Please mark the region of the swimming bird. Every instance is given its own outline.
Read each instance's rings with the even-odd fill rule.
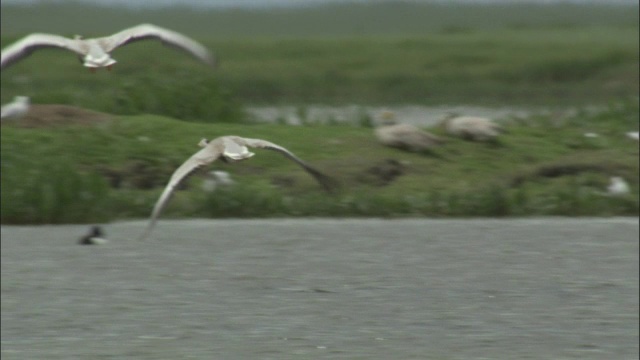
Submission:
[[[175,170],[164,190],[154,207],[151,215],[149,224],[146,230],[140,238],[141,240],[146,238],[151,232],[157,220],[157,218],[169,199],[176,187],[189,175],[199,168],[209,164],[219,159],[230,163],[245,160],[255,155],[255,154],[249,151],[248,147],[265,149],[277,151],[286,157],[295,162],[316,179],[327,191],[331,191],[336,185],[335,181],[331,178],[312,167],[285,148],[265,140],[257,139],[245,138],[237,136],[222,136],[209,141],[203,138],[197,145],[203,148],[194,154]]]
[[[104,235],[101,227],[95,225],[91,227],[90,232],[86,235],[80,238],[79,243],[81,245],[102,245],[108,243],[108,240],[104,238]]]
[[[1,69],[5,68],[28,56],[36,50],[44,48],[59,48],[68,50],[77,54],[84,66],[94,72],[97,68],[106,67],[109,71],[116,62],[109,54],[117,48],[139,40],[152,39],[160,40],[164,44],[182,51],[211,66],[215,66],[215,59],[205,47],[197,42],[177,32],[149,24],[142,24],[137,26],[123,30],[110,36],[85,39],[78,35],[72,39],[53,34],[33,33],[4,48],[1,55]]]
[[[30,101],[29,97],[25,96],[16,96],[12,102],[2,106],[0,119],[4,120],[7,119],[17,119],[22,117],[28,113],[30,106]]]

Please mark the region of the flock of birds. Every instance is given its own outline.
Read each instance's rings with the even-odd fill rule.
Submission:
[[[379,125],[373,130],[378,140],[384,145],[414,152],[420,152],[432,150],[445,142],[445,140],[413,125],[402,123],[397,123],[393,112],[387,110],[381,114]],[[472,141],[485,142],[495,141],[500,135],[506,131],[501,125],[488,118],[472,116],[456,116],[450,113],[442,120],[441,125],[449,135]],[[610,176],[605,195],[611,196],[624,196],[630,192],[630,188],[625,179],[619,176]],[[639,132],[626,132],[626,137],[633,140],[639,141]],[[600,135],[593,133],[585,133],[584,137],[597,137]]]
[[[1,68],[5,69],[28,56],[36,50],[47,48],[57,48],[67,50],[76,54],[83,65],[93,72],[100,67],[110,70],[116,62],[111,56],[111,52],[121,46],[140,40],[156,39],[166,45],[182,51],[210,66],[215,67],[216,63],[215,58],[204,46],[186,36],[171,30],[148,24],[142,24],[105,37],[86,39],[76,35],[73,39],[51,34],[31,34],[3,49],[1,57]],[[282,154],[299,165],[321,184],[329,192],[336,184],[333,180],[301,159],[284,147],[265,140],[246,138],[235,136],[223,136],[212,140],[202,139],[198,145],[202,148],[176,169],[154,207],[147,228],[140,238],[147,238],[151,233],[162,210],[178,185],[189,175],[199,168],[219,159],[226,162],[236,162],[251,158],[255,154],[248,150],[248,147],[272,150]],[[17,118],[25,115],[29,109],[29,97],[17,96],[13,102],[2,107],[2,119]],[[106,243],[101,228],[95,225],[89,234],[80,239],[80,244],[87,245]]]
[[[209,50],[196,41],[180,33],[150,24],[141,24],[121,31],[109,36],[85,39],[79,35],[69,38],[57,35],[37,33],[31,34],[2,49],[1,60],[1,69],[8,67],[31,55],[36,49],[55,48],[66,50],[75,54],[83,65],[93,72],[100,68],[110,70],[117,61],[111,57],[111,53],[119,47],[141,40],[159,40],[165,45],[183,52],[211,67],[216,67],[216,60]],[[265,140],[245,138],[237,136],[223,136],[212,140],[202,139],[198,145],[202,148],[175,170],[158,200],[153,208],[148,225],[140,239],[145,239],[150,235],[161,212],[179,184],[197,169],[219,159],[225,162],[235,162],[245,160],[255,155],[248,148],[258,148],[272,150],[280,153],[300,166],[316,180],[325,190],[330,191],[336,187],[335,181],[299,158],[290,151],[283,147]],[[410,124],[397,123],[393,112],[387,111],[382,114],[381,121],[374,131],[376,137],[384,145],[417,152],[434,149],[445,141],[441,138]],[[454,136],[474,141],[494,141],[505,129],[490,119],[470,116],[450,116],[441,122],[447,133]],[[17,119],[26,115],[29,111],[30,99],[25,96],[16,96],[13,102],[1,107],[1,119]],[[80,239],[80,244],[86,245],[107,243],[99,226],[93,226],[89,234]],[[611,177],[608,189],[610,194],[621,194],[630,192],[628,184],[621,177]],[[211,178],[225,179],[221,183],[231,183],[227,173],[211,172]],[[629,132],[627,136],[638,141],[638,132]],[[211,189],[215,188],[215,179],[208,185]]]
[[[431,150],[444,143],[445,140],[418,127],[410,124],[402,123],[397,122],[395,114],[390,111],[384,111],[380,117],[379,124],[374,131],[376,137],[383,145],[394,147],[410,151],[419,152]],[[449,135],[472,141],[484,142],[495,141],[505,130],[501,125],[488,118],[473,116],[457,116],[453,114],[449,114],[442,120],[441,125]]]

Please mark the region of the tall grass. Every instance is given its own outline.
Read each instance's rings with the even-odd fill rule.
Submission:
[[[39,50],[30,57],[1,72],[2,103],[17,95],[30,95],[36,103],[62,103],[122,114],[154,113],[201,121],[213,118],[232,121],[242,116],[238,106],[252,104],[404,104],[473,104],[501,106],[551,106],[599,104],[639,95],[639,35],[637,25],[597,27],[584,25],[574,27],[524,27],[513,29],[471,28],[462,32],[423,32],[409,35],[349,36],[320,38],[292,37],[221,38],[209,33],[198,38],[220,57],[220,68],[213,72],[192,59],[153,42],[135,43],[113,53],[118,62],[113,71],[88,74],[69,53],[53,50]],[[18,38],[2,36],[3,46]]]
[[[42,223],[54,224],[63,223],[99,222],[114,217],[114,207],[109,201],[109,189],[106,180],[96,174],[86,174],[77,172],[76,168],[68,163],[57,163],[38,169],[19,169],[2,166],[2,191],[0,197],[1,218],[3,223],[25,224]],[[5,176],[6,172],[11,172],[11,176]]]
[[[90,29],[91,33],[84,33],[85,37],[111,33],[125,27],[144,22],[156,23],[201,37],[223,38],[292,37],[379,36],[410,36],[436,32],[459,33],[479,29],[515,29],[549,27],[622,26],[638,26],[638,4],[616,5],[612,6],[601,3],[578,4],[565,2],[538,4],[533,2],[464,4],[443,2],[427,3],[392,1],[353,2],[275,9],[247,9],[191,8],[180,6],[137,9],[128,9],[81,4],[43,1],[37,6],[2,5],[0,28],[2,34],[10,35],[38,31],[72,35],[84,29]]]
[[[34,104],[61,103],[116,114],[113,121],[93,127],[61,126],[37,130],[3,123],[1,160],[2,172],[1,222],[7,223],[80,222],[146,216],[174,168],[196,151],[198,139],[230,134],[269,139],[283,145],[321,169],[342,180],[343,190],[329,197],[301,169],[269,152],[227,168],[239,185],[210,194],[200,191],[196,174],[168,205],[165,216],[512,216],[541,215],[638,215],[638,146],[623,133],[638,129],[639,45],[637,6],[623,7],[566,4],[542,6],[528,4],[455,6],[376,3],[345,6],[341,5],[274,12],[232,11],[212,12],[178,8],[125,12],[81,6],[47,4],[32,8],[2,6],[2,47],[33,30],[71,35],[92,28],[85,36],[101,36],[144,21],[179,30],[202,41],[220,57],[220,67],[215,72],[190,58],[153,42],[134,43],[113,53],[118,62],[112,72],[87,73],[71,54],[46,48],[0,72],[0,99],[4,104],[16,95],[30,95]],[[571,116],[553,113],[506,120],[509,131],[496,147],[451,138],[432,154],[413,154],[379,146],[372,134],[373,120],[363,112],[353,126],[316,124],[308,117],[308,104],[477,104],[502,106],[610,105],[602,112],[583,111]],[[302,127],[246,123],[243,106],[259,103],[297,105]],[[404,173],[386,187],[363,181],[361,175],[387,158],[405,164]],[[601,195],[611,175],[623,176],[631,184],[632,194],[618,198]],[[117,189],[106,182],[108,173],[119,177]],[[586,131],[600,134],[597,138],[584,138]],[[441,129],[431,129],[436,135],[445,136]]]
[[[238,101],[231,96],[229,92],[221,89],[215,79],[209,78],[197,78],[186,73],[178,75],[181,81],[159,77],[146,77],[135,83],[128,83],[114,90],[113,101],[96,106],[104,111],[116,114],[135,114],[146,113],[159,114],[188,121],[193,121],[214,123],[225,122],[243,122],[246,118]]]

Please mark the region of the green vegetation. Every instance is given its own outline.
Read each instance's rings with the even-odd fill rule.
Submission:
[[[91,33],[82,34],[88,36],[107,34],[134,24],[149,22],[168,27],[203,38],[228,39],[266,37],[292,38],[374,36],[419,36],[429,33],[439,32],[444,33],[465,32],[473,30],[540,28],[546,27],[565,28],[588,27],[621,27],[638,26],[638,4],[611,6],[604,4],[573,4],[567,3],[545,4],[520,3],[508,4],[453,4],[445,2],[438,4],[424,4],[396,1],[391,2],[377,1],[341,4],[329,3],[324,5],[282,9],[192,9],[180,6],[123,10],[111,7],[100,7],[92,5],[42,1],[38,6],[2,5],[0,30],[3,35],[13,35],[36,31],[44,31],[72,35],[84,29],[91,29]]]
[[[103,36],[128,26],[147,21],[181,31],[201,41],[218,55],[221,65],[215,73],[190,58],[151,42],[137,43],[118,50],[113,55],[119,62],[111,73],[103,71],[93,75],[82,68],[71,54],[56,50],[42,50],[1,73],[2,103],[19,94],[28,94],[38,103],[64,103],[117,114],[151,113],[199,121],[231,121],[239,115],[233,105],[222,106],[230,100],[243,104],[398,104],[469,104],[504,106],[554,106],[602,104],[639,95],[639,40],[637,6],[571,5],[427,5],[379,4],[341,5],[274,11],[229,10],[223,11],[196,11],[182,8],[130,11],[52,4],[35,7],[3,6],[1,44],[5,46],[30,31],[44,31],[70,35],[89,29],[85,36]],[[220,99],[212,107],[202,108],[203,99]],[[100,16],[79,16],[67,21],[75,12]]]
[[[90,29],[84,36],[100,36],[146,21],[187,33],[211,48],[220,58],[220,67],[215,71],[158,43],[140,42],[118,50],[113,54],[118,63],[111,72],[88,73],[70,53],[46,49],[0,72],[0,99],[4,104],[16,95],[29,95],[35,104],[64,104],[114,114],[112,121],[78,125],[51,124],[34,128],[11,123],[2,125],[1,223],[44,223],[91,222],[147,216],[173,170],[196,150],[199,138],[233,134],[267,139],[283,145],[341,182],[341,190],[329,196],[302,170],[267,150],[248,161],[231,165],[216,162],[212,167],[230,172],[238,184],[209,194],[201,190],[202,173],[196,174],[173,199],[162,216],[262,217],[267,216],[494,216],[565,215],[638,215],[638,143],[623,136],[626,131],[638,131],[639,63],[638,6],[570,5],[428,5],[376,3],[326,6],[276,11],[198,11],[182,8],[166,8],[141,12],[55,4],[33,7],[1,6],[2,47],[35,30],[70,35]],[[600,108],[603,112],[583,111],[573,116],[545,115],[506,119],[509,132],[496,144],[474,143],[452,138],[431,154],[413,154],[380,146],[372,135],[372,119],[363,112],[348,125],[329,118],[326,124],[315,124],[306,117],[310,104],[354,104],[368,105],[424,104],[429,105],[482,105],[539,109]],[[247,105],[297,105],[303,126],[251,123],[244,110]],[[603,196],[609,176],[623,176],[632,186],[632,194],[619,197]],[[385,179],[381,169],[394,163],[401,176]],[[596,132],[600,137],[584,137],[585,132]]]
[[[409,153],[380,146],[373,136],[371,128],[359,126],[356,119],[352,125],[326,125],[310,124],[300,127],[271,124],[207,124],[189,123],[158,116],[125,116],[91,126],[56,126],[48,128],[23,128],[16,124],[2,125],[2,214],[2,223],[79,222],[147,216],[173,170],[196,150],[199,138],[233,134],[269,139],[285,146],[340,182],[342,187],[334,194],[328,195],[302,170],[276,153],[258,150],[258,155],[250,160],[235,164],[216,163],[189,179],[187,189],[177,192],[163,215],[167,217],[193,216],[212,217],[335,216],[517,216],[540,215],[638,215],[638,143],[623,134],[638,127],[638,100],[613,105],[598,114],[581,113],[571,117],[537,116],[507,121],[508,131],[497,144],[476,143],[453,138],[430,154]],[[201,189],[202,174],[212,168],[230,172],[237,184],[208,194]],[[631,194],[614,198],[603,194],[611,175],[623,176],[632,186]],[[380,175],[371,169],[385,163],[389,158],[400,164],[400,176],[388,181],[380,181]],[[598,133],[598,138],[584,137],[585,132]],[[445,137],[441,129],[432,130]]]
[[[152,113],[203,121],[227,121],[240,115],[233,105],[223,106],[225,102],[234,101],[244,104],[304,103],[341,104],[348,103],[371,104],[415,103],[420,104],[472,104],[504,106],[551,106],[601,104],[614,100],[638,95],[639,77],[638,28],[614,29],[588,28],[451,33],[405,38],[203,40],[221,59],[220,68],[213,72],[188,57],[165,49],[157,43],[134,44],[113,53],[119,62],[111,73],[103,71],[93,75],[81,67],[70,53],[44,49],[1,73],[2,102],[18,94],[30,94],[36,103],[63,103],[119,114]],[[3,46],[16,38],[3,38]],[[213,105],[204,104],[209,98]]]

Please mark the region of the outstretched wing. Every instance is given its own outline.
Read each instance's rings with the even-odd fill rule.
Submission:
[[[233,135],[232,138],[241,145],[272,150],[279,152],[302,167],[306,171],[316,179],[323,187],[326,191],[330,192],[337,188],[337,184],[336,180],[326,175],[314,168],[298,157],[290,151],[283,147],[265,140],[238,137]]]
[[[81,47],[76,41],[58,35],[34,33],[29,35],[14,43],[2,49],[1,58],[1,67],[2,69],[28,56],[36,50],[43,48],[59,48],[72,51],[80,55],[84,55],[83,49]]]
[[[157,201],[153,209],[147,228],[140,238],[142,240],[148,237],[153,229],[160,213],[163,209],[173,193],[176,187],[189,175],[199,168],[215,161],[222,153],[221,146],[214,140],[205,147],[193,155],[174,171],[169,181],[160,197]]]
[[[2,105],[0,119],[3,119],[13,117],[21,114],[25,111],[26,107],[24,104],[18,103],[11,103],[3,106]]]
[[[160,40],[164,44],[185,52],[198,59],[214,67],[216,62],[214,57],[204,46],[190,38],[183,35],[177,32],[149,24],[142,24],[119,32],[107,37],[96,39],[104,50],[109,53],[119,47],[139,40],[152,39]]]

